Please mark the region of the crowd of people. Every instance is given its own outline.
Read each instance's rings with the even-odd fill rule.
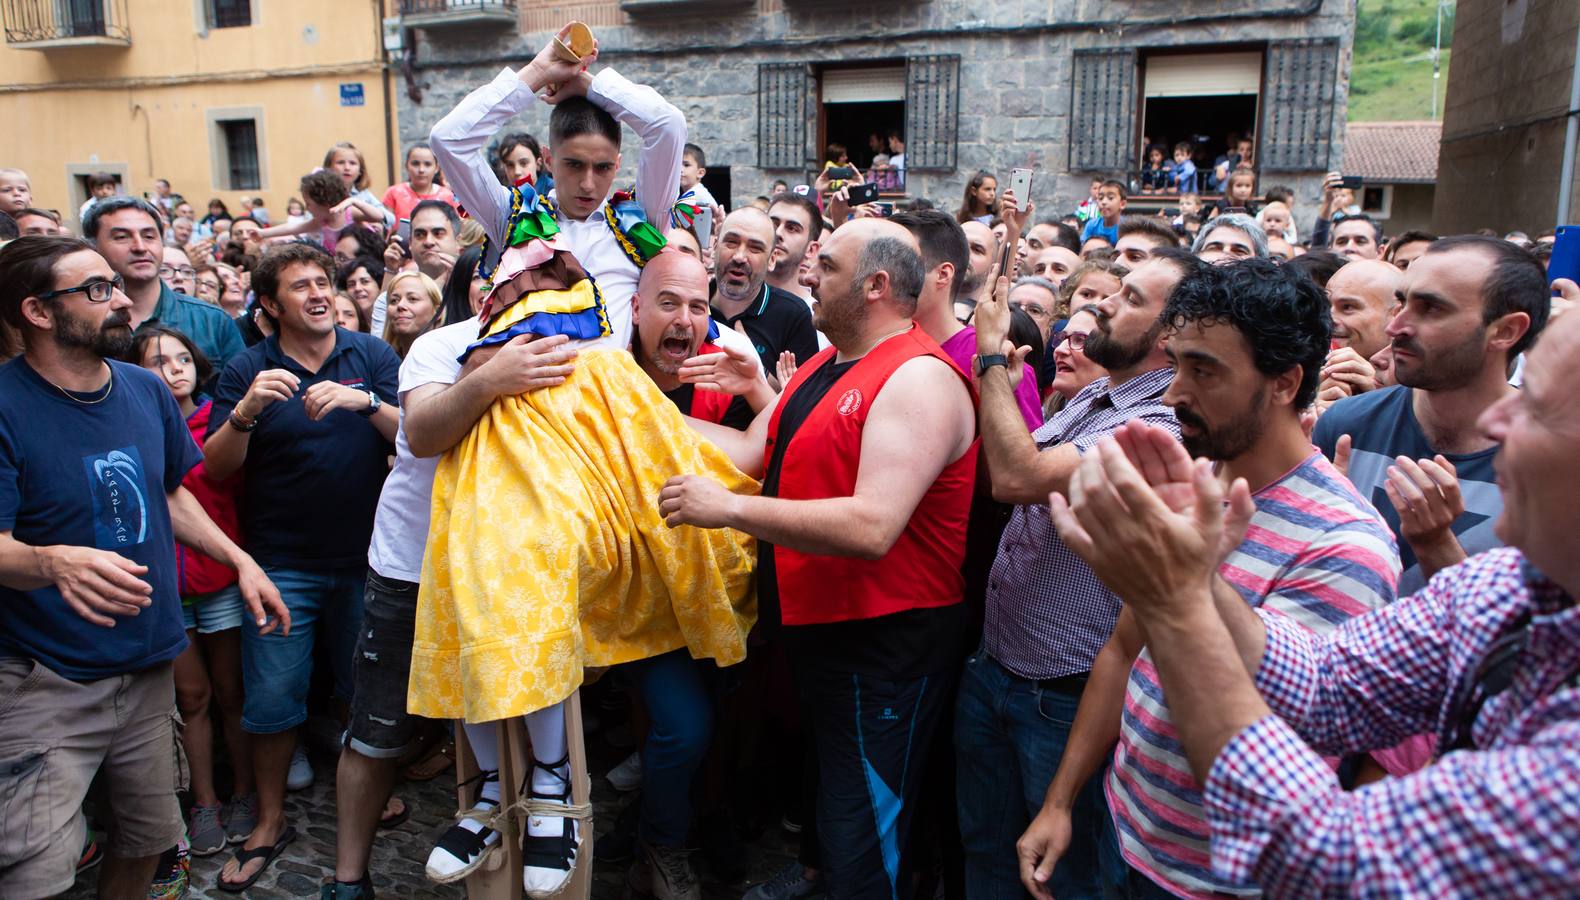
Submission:
[[[1181,209],[1129,214],[1130,179],[1100,175],[1077,210],[1045,217],[988,171],[970,176],[953,214],[922,198],[853,204],[851,189],[904,168],[903,136],[873,137],[869,171],[832,152],[817,178],[727,211],[703,186],[707,159],[677,107],[587,55],[571,64],[551,46],[464,97],[404,159],[406,180],[374,195],[363,155],[348,142],[330,147],[275,225],[260,199],[235,215],[216,198],[202,216],[165,180],[140,199],[97,177],[74,235],[16,168],[0,173],[0,510],[0,896],[54,897],[95,863],[103,898],[179,897],[192,856],[232,852],[213,887],[236,893],[253,885],[296,838],[285,795],[313,778],[300,732],[312,711],[337,721],[336,844],[322,898],[373,898],[377,830],[407,819],[397,773],[425,732],[462,727],[478,775],[425,863],[434,882],[460,881],[518,840],[527,895],[554,896],[582,866],[589,809],[574,800],[566,701],[587,685],[627,696],[641,747],[606,778],[641,795],[630,807],[631,890],[669,900],[701,897],[698,863],[739,878],[742,823],[768,817],[800,832],[797,860],[744,897],[1572,896],[1580,891],[1580,635],[1577,480],[1561,475],[1580,443],[1580,400],[1563,386],[1580,364],[1580,285],[1546,275],[1552,236],[1386,234],[1332,174],[1307,240],[1297,240],[1294,192],[1256,184],[1250,137],[1198,177],[1187,145],[1153,148],[1142,193],[1178,192]],[[500,781],[501,723],[519,716],[531,741],[518,807]],[[642,141],[633,191],[617,191],[623,124]],[[506,128],[548,104],[547,141]],[[732,792],[740,774],[766,771],[774,789]]]

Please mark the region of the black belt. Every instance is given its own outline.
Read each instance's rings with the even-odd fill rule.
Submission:
[[[1041,690],[1053,692],[1077,697],[1081,695],[1088,681],[1089,673],[1077,673],[1053,678],[1036,680],[1036,683]]]

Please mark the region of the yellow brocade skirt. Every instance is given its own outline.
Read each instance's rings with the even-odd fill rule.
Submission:
[[[592,349],[577,356],[574,373],[563,385],[497,400],[464,440],[441,459],[435,477],[430,532],[419,594],[408,698],[410,713],[480,723],[532,712],[564,700],[582,684],[584,669],[640,660],[685,647],[692,656],[731,665],[745,658],[747,635],[756,618],[754,539],[738,531],[665,526],[658,512],[658,495],[665,481],[677,474],[707,475],[736,493],[755,493],[759,486],[693,429],[626,351]]]

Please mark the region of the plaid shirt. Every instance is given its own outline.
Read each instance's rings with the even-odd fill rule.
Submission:
[[[1275,614],[1261,613],[1267,628],[1266,651],[1255,682],[1274,712],[1237,734],[1217,757],[1206,784],[1214,869],[1229,879],[1253,879],[1273,896],[1551,897],[1580,895],[1580,693],[1580,607],[1509,547],[1486,552],[1437,575],[1416,596],[1351,621],[1325,638],[1316,638]],[[1508,688],[1484,704],[1471,729],[1475,750],[1451,752],[1420,772],[1346,793],[1318,755],[1383,749],[1419,732],[1447,733],[1461,679],[1474,676],[1491,644],[1529,614],[1528,642]]]
[[[1087,673],[1097,652],[1112,632],[1121,601],[1099,581],[1086,564],[1058,538],[1046,503],[1016,506],[1002,535],[986,594],[984,646],[990,655],[1013,674],[1036,680]],[[1161,399],[1172,379],[1172,369],[1162,368],[1142,374],[1110,390],[1108,378],[1099,378],[1077,394],[1066,407],[1031,435],[1041,450],[1068,443],[1083,453],[1129,420],[1138,419],[1165,427],[1178,437],[1178,425],[1172,411]]]

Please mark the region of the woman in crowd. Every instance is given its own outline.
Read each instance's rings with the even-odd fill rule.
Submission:
[[[971,221],[977,221],[986,225],[990,224],[999,211],[996,177],[984,170],[978,170],[966,186],[961,204],[956,215],[956,220],[962,224]]]
[[[361,307],[344,292],[336,292],[334,302],[335,319],[337,325],[348,330],[364,333],[369,332],[369,321],[366,314]]]
[[[192,854],[202,856],[220,852],[228,842],[246,839],[255,825],[253,772],[246,734],[241,727],[242,693],[240,634],[245,612],[235,570],[179,543],[176,547],[183,616],[190,643],[174,662],[177,705],[186,723],[180,737],[189,763],[192,800],[188,831]],[[210,363],[185,334],[153,323],[137,331],[127,360],[160,375],[177,401],[196,443],[203,445],[213,403],[197,390],[212,374]],[[218,482],[208,477],[201,462],[187,473],[181,484],[196,497],[212,520],[234,541],[241,541],[237,507],[239,482],[235,476]],[[211,701],[217,702],[235,781],[230,808],[224,817],[214,783]]]
[[[437,321],[434,327],[463,321],[475,317],[490,286],[489,280],[478,275],[477,270],[482,254],[481,245],[471,245],[462,251],[441,294]]]
[[[1081,390],[1098,378],[1106,375],[1106,371],[1086,357],[1084,350],[1087,337],[1097,326],[1097,307],[1091,303],[1079,306],[1056,337],[1052,355],[1054,360],[1054,376],[1051,386],[1052,392],[1046,405],[1046,412],[1049,416],[1061,409]]]
[[[359,224],[352,224],[341,228],[337,235],[333,251],[336,267],[341,266],[358,257],[382,258],[386,247],[386,241],[378,234]]]
[[[211,199],[208,204],[208,213],[199,221],[201,225],[210,226],[211,230],[216,222],[222,220],[230,221],[232,217],[222,199],[216,197]]]
[[[221,295],[223,290],[222,279],[212,263],[204,262],[195,266],[194,285],[194,296],[211,304],[219,305]]]
[[[395,227],[396,218],[369,189],[370,181],[365,160],[361,152],[351,142],[343,141],[335,144],[328,150],[323,161],[322,168],[333,172],[340,177],[352,199],[379,210],[379,219],[386,231]]]
[[[428,276],[418,271],[407,271],[394,276],[387,289],[388,315],[382,337],[402,359],[418,336],[431,327],[444,324],[438,317],[441,298],[439,286]]]
[[[381,261],[375,257],[359,256],[340,266],[336,274],[336,288],[346,294],[359,308],[364,316],[370,322],[374,305],[380,292],[385,270]]]
[[[407,150],[404,165],[408,181],[393,185],[386,191],[382,199],[383,206],[394,215],[397,221],[410,218],[413,209],[423,200],[438,199],[455,206],[456,202],[452,193],[445,185],[436,160],[427,142],[417,142]]]
[[[220,283],[220,290],[217,300],[218,305],[234,318],[242,313],[246,305],[246,292],[241,273],[233,266],[224,262],[216,262],[213,266]]]

